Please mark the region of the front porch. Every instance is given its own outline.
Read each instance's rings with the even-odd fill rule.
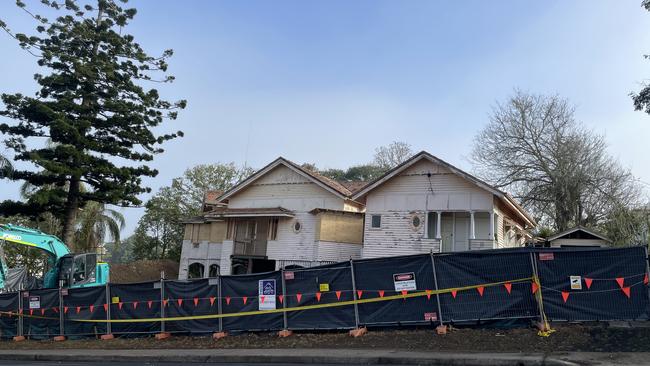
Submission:
[[[440,243],[440,252],[452,252],[472,250],[489,249],[496,248],[497,236],[496,231],[498,219],[498,215],[493,211],[432,211],[427,213],[427,223],[425,229],[425,237],[429,239],[437,239]]]

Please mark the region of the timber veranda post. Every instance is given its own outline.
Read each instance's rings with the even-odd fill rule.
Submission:
[[[359,317],[358,305],[357,300],[358,300],[357,293],[356,282],[355,278],[354,263],[352,259],[350,259],[351,277],[352,286],[353,292],[354,305],[355,319],[355,327],[359,329],[359,322],[360,324]]]
[[[286,285],[285,272],[284,265],[281,269],[281,275],[282,295],[282,299],[283,299],[282,303],[283,309],[286,309],[286,304],[287,300],[286,293]],[[283,328],[284,330],[288,330],[288,316],[286,311],[283,311]]]
[[[441,306],[439,290],[437,278],[437,274],[436,269],[434,256],[432,250],[430,253],[433,275],[434,284],[436,293],[436,297],[438,313],[438,319],[441,326],[443,326],[443,318],[441,308]]]

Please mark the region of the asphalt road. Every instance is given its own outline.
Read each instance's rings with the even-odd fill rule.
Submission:
[[[140,366],[144,365],[149,366],[162,366],[185,365],[190,365],[186,363],[140,363],[118,362],[55,362],[19,361],[6,361],[0,360],[0,365],[39,366],[52,365],[63,366]],[[213,363],[201,363],[201,365],[210,366],[298,366],[303,364],[279,364],[275,363],[271,364],[261,364],[257,363],[253,364],[243,364],[239,363],[235,364]],[[334,365],[318,364],[309,364],[315,366],[332,366]]]

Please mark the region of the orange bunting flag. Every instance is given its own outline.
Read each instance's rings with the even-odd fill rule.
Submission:
[[[318,292],[315,294],[318,302],[320,302],[321,296],[322,294],[319,292]]]
[[[45,309],[41,309],[41,315],[43,316],[45,313]]]
[[[247,302],[248,298],[248,297],[243,297],[242,299],[243,301],[244,306]]]
[[[138,304],[139,302],[137,301],[135,301],[132,303],[134,311],[136,309],[137,309]]]
[[[266,296],[260,296],[260,303],[264,303],[265,297]]]
[[[563,291],[561,292],[564,303],[566,303],[569,297],[570,293],[568,292]]]
[[[587,289],[590,289],[591,285],[592,285],[593,279],[589,278],[587,278],[585,277],[584,279]]]
[[[54,312],[58,314],[59,312],[58,307],[53,307],[55,308],[52,308]]]
[[[81,308],[82,307],[78,306],[76,308],[76,313],[79,314],[81,310]]]
[[[298,302],[302,301],[301,300],[302,295],[299,293],[297,293],[296,296]]]
[[[182,306],[183,300],[184,299],[177,299],[177,302],[179,307]]]
[[[195,307],[198,306],[199,298],[195,297],[196,298],[193,298],[194,305]]]
[[[229,305],[230,303],[231,298],[229,297],[224,298],[226,299],[226,304]]]
[[[621,289],[624,287],[624,280],[626,280],[622,277],[618,277],[617,279],[616,277],[616,280],[618,284]]]
[[[216,297],[211,297],[209,298],[210,304],[210,306],[214,306],[213,305],[216,299]]]
[[[623,287],[622,290],[625,295],[626,295],[629,299],[631,295],[630,292],[630,287]]]
[[[402,296],[406,296],[408,292],[407,290],[402,290],[401,292]]]
[[[118,304],[118,308],[121,310],[123,306],[123,302],[119,302]],[[65,312],[67,312],[67,306],[65,309]]]
[[[65,306],[67,307],[64,307],[64,314],[67,314],[69,307]]]
[[[362,290],[357,290],[357,298],[360,299],[361,299],[363,292]]]
[[[169,301],[169,299],[163,299],[162,304],[163,302],[163,307],[166,307]]]
[[[509,295],[510,293],[511,295],[512,285],[511,283],[510,283],[505,283],[504,286],[506,289]]]
[[[432,293],[432,290],[426,290],[427,297],[427,301],[428,299],[429,301]]]
[[[154,301],[150,300],[148,301],[147,302],[148,308],[151,309],[152,307],[153,302]]]
[[[532,294],[535,294],[538,290],[539,287],[538,286],[536,282],[532,282]]]
[[[455,299],[457,294],[457,290],[451,290],[452,297]]]
[[[106,313],[108,310],[108,304],[103,304],[103,306]]]
[[[384,290],[380,290],[378,291],[380,298],[383,298],[384,296],[385,291]]]
[[[484,287],[482,286],[478,287],[477,286],[477,290],[480,296],[482,297],[484,292]]]
[[[336,294],[337,300],[340,300],[341,295],[341,291],[336,291]]]
[[[646,285],[650,284],[649,283],[649,277],[647,272],[644,277],[643,283]]]
[[[94,305],[90,305],[89,308],[90,313],[93,313],[94,309]]]
[[[279,301],[281,304],[283,303],[284,295],[278,295]]]

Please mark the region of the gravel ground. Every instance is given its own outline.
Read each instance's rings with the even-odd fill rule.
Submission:
[[[210,337],[175,336],[163,341],[157,341],[153,337],[131,338],[118,338],[110,341],[88,340],[70,340],[63,342],[43,341],[27,341],[18,343],[9,341],[0,342],[0,349],[137,349],[155,349],[159,348],[174,349],[239,348],[344,348],[442,351],[485,352],[622,352],[648,351],[650,342],[650,328],[622,328],[610,327],[605,324],[589,325],[554,325],[555,332],[548,337],[540,337],[533,328],[504,329],[456,329],[446,335],[436,335],[432,329],[394,330],[372,331],[360,338],[352,338],[345,332],[309,333],[297,333],[287,338],[278,338],[276,333],[250,333],[231,336],[214,342]]]

